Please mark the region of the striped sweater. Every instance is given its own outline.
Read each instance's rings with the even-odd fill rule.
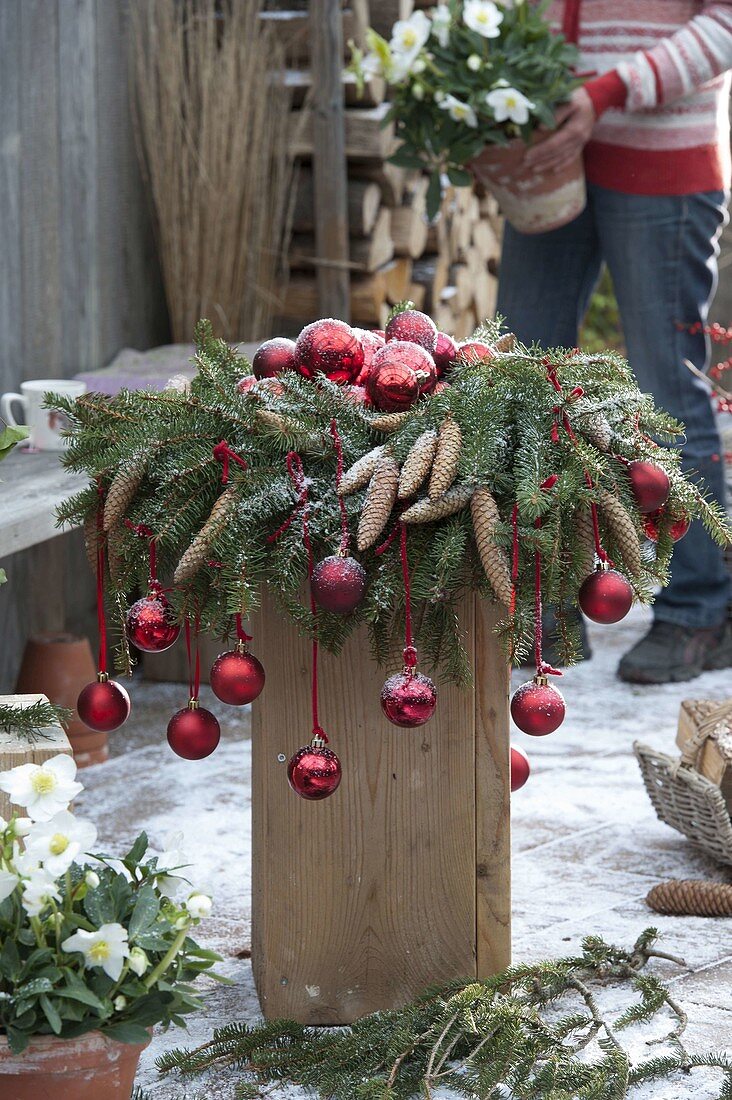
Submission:
[[[732,62],[732,0],[554,0],[548,15],[580,49],[580,72],[588,77],[585,86],[595,106],[597,122],[585,154],[587,176],[591,183],[632,194],[680,194],[728,188],[730,184],[730,142],[728,108]]]

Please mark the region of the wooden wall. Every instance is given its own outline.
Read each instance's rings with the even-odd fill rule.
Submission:
[[[107,363],[122,346],[145,348],[167,341],[167,320],[144,186],[138,169],[130,111],[126,0],[0,0],[0,389],[4,393],[26,378],[65,377]],[[0,590],[0,690],[11,690],[24,639],[31,630],[87,627],[92,591],[76,535],[62,537],[4,562],[10,582]]]

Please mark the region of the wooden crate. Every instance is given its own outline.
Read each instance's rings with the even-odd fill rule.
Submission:
[[[365,634],[352,637],[340,657],[321,656],[321,720],[344,767],[341,788],[330,798],[318,803],[301,801],[287,786],[286,759],[310,738],[310,647],[266,597],[255,628],[257,651],[267,670],[267,688],[253,706],[253,968],[263,1012],[267,1018],[288,1017],[309,1024],[344,1024],[372,1011],[398,1007],[437,981],[488,976],[510,962],[510,874],[508,670],[492,632],[498,615],[492,606],[470,595],[461,618],[476,673],[476,689],[440,688],[437,715],[423,728],[402,731],[386,722],[378,702],[385,675],[369,658]]]
[[[54,725],[43,730],[42,736],[32,742],[6,734],[0,734],[0,771],[6,771],[20,765],[30,763],[41,764],[60,753],[72,755],[72,748],[61,725]],[[30,706],[39,701],[48,702],[46,696],[38,694],[27,694],[23,695],[0,695],[0,704],[14,706],[20,709]],[[0,791],[0,817],[8,821],[14,812],[22,815],[26,812],[15,806],[11,806],[8,795]]]

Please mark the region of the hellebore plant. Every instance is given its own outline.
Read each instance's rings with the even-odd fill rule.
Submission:
[[[27,815],[0,821],[0,1033],[4,1033],[14,1054],[24,1050],[32,1036],[42,1034],[73,1038],[95,1029],[120,1042],[143,1043],[152,1025],[184,1024],[183,1016],[202,1006],[190,984],[220,957],[199,947],[188,933],[211,912],[211,898],[192,888],[179,873],[185,860],[177,853],[166,853],[165,859],[147,855],[148,839],[143,832],[123,859],[93,853],[98,833],[93,823],[76,817],[67,805],[82,790],[72,758],[61,754],[41,765],[25,764],[0,774],[0,787]]]

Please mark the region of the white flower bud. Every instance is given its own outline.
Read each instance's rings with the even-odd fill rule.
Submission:
[[[149,960],[144,950],[138,947],[133,947],[130,952],[128,961],[130,970],[139,977],[143,975],[149,967]]]
[[[187,927],[189,922],[189,916],[183,915],[176,919],[173,925],[174,929],[179,931]]]
[[[479,55],[475,54],[471,54],[467,59],[466,63],[468,68],[473,72],[479,71],[483,63]]]
[[[19,837],[24,837],[28,835],[33,825],[33,821],[28,817],[18,817],[15,822],[15,835]]]
[[[424,99],[425,91],[424,86],[418,83],[412,84],[412,95],[416,100],[421,101]]]
[[[92,870],[88,870],[85,875],[85,882],[88,888],[93,889],[99,886],[100,882],[99,874]]]
[[[212,908],[212,899],[204,894],[195,893],[190,896],[186,902],[186,908],[191,916],[195,919],[204,919],[210,916]]]
[[[125,1008],[127,1004],[127,1000],[125,996],[120,994],[114,1000],[113,1004],[115,1011],[121,1012]]]
[[[412,66],[412,72],[415,74],[419,74],[425,71],[426,67],[426,61],[422,58],[418,57],[414,62]]]

